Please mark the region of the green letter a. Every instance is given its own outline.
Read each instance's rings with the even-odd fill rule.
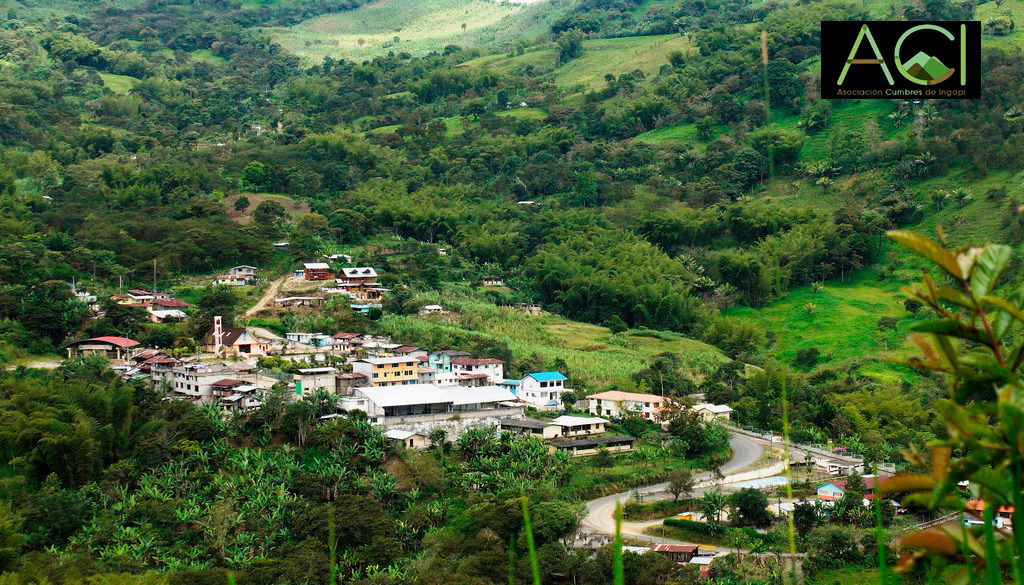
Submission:
[[[894,81],[870,32],[867,24],[864,24],[859,32],[845,65],[839,77],[837,85],[841,86],[849,69],[852,64],[876,64],[881,66],[889,85],[893,85]],[[866,37],[877,59],[856,59],[855,57],[862,41]]]

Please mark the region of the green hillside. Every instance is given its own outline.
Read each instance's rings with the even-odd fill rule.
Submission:
[[[636,330],[615,336],[605,327],[577,322],[552,314],[533,316],[521,311],[495,308],[492,304],[441,296],[428,299],[432,302],[440,302],[455,314],[452,320],[410,316],[388,316],[379,323],[381,330],[401,339],[423,344],[433,340],[438,347],[447,345],[437,340],[486,339],[506,343],[517,360],[529,361],[535,356],[541,359],[537,366],[550,367],[559,359],[565,362],[574,380],[584,383],[589,388],[603,388],[609,386],[631,386],[630,376],[646,366],[651,357],[660,353],[669,352],[679,355],[690,374],[698,378],[728,360],[719,350],[707,344],[670,332]]]
[[[572,0],[555,0],[531,4],[501,3],[488,0],[379,0],[350,11],[322,15],[287,28],[280,27],[265,29],[274,41],[309,62],[318,63],[326,57],[360,60],[382,55],[392,51],[417,55],[440,50],[450,44],[468,47],[490,47],[511,43],[517,39],[530,39],[545,32],[553,21],[572,4]]]
[[[642,71],[646,77],[653,77],[668,60],[669,55],[675,51],[687,52],[692,49],[686,38],[678,35],[662,35],[620,38],[584,40],[581,56],[563,64],[558,64],[558,54],[555,48],[537,49],[517,56],[493,55],[478,58],[464,63],[463,67],[512,73],[524,71],[531,66],[536,73],[548,73],[559,88],[571,93],[595,90],[605,86],[605,76],[609,74],[615,75],[636,70]]]

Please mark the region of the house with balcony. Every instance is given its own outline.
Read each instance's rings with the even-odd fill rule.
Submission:
[[[383,295],[388,289],[382,287],[378,281],[378,275],[375,269],[371,267],[355,267],[351,268],[343,268],[335,279],[335,285],[333,290],[347,295],[357,303],[373,303],[380,300]]]
[[[708,422],[716,420],[729,421],[733,409],[727,405],[721,405],[706,403],[694,405],[691,410],[698,414],[704,422]]]
[[[256,267],[245,265],[230,268],[225,274],[218,275],[214,280],[214,284],[232,286],[241,286],[255,284],[259,281],[256,276]]]
[[[418,383],[418,373],[419,361],[415,357],[403,356],[389,357],[363,358],[352,362],[353,373],[364,374],[372,387],[405,386]]]
[[[233,394],[236,389],[249,384],[239,378],[240,374],[239,370],[222,363],[205,363],[195,362],[178,364],[172,368],[170,391],[177,397],[201,404],[214,403],[226,396]]]
[[[344,354],[354,354],[363,346],[363,335],[358,333],[344,332],[338,332],[331,336],[334,340],[332,347],[336,352]]]
[[[303,263],[302,274],[303,278],[308,281],[318,281],[329,280],[334,277],[334,274],[330,267],[327,263],[315,262]]]
[[[652,394],[636,393],[617,391],[607,391],[588,396],[586,400],[588,404],[588,411],[595,415],[616,418],[621,418],[629,414],[634,414],[649,420],[656,420],[658,415],[667,404],[669,399]]]
[[[429,367],[433,368],[438,372],[452,372],[452,367],[451,359],[463,357],[467,358],[471,356],[468,352],[455,350],[435,350],[428,353],[428,363]]]
[[[461,357],[451,358],[450,363],[452,372],[457,375],[478,374],[484,374],[490,384],[498,384],[504,380],[503,360],[491,358],[481,358]]]

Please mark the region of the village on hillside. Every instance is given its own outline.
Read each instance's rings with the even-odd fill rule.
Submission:
[[[76,341],[67,346],[67,360],[101,355],[125,381],[140,380],[168,399],[179,399],[218,410],[226,420],[257,411],[272,391],[292,402],[329,397],[336,411],[321,416],[321,421],[357,413],[382,430],[394,449],[424,450],[447,438],[478,430],[540,439],[550,452],[563,452],[575,458],[633,451],[638,439],[618,431],[623,420],[634,417],[667,429],[673,412],[686,411],[702,422],[731,425],[732,407],[705,402],[701,393],[678,398],[648,393],[613,390],[576,394],[568,377],[560,371],[534,371],[515,379],[505,376],[505,361],[489,355],[476,355],[459,347],[419,347],[388,336],[348,331],[298,330],[279,335],[261,326],[225,325],[222,316],[214,316],[212,325],[192,354],[146,346],[135,340],[110,334]],[[355,315],[379,310],[391,289],[382,285],[374,266],[333,267],[329,262],[305,262],[268,285],[255,266],[235,266],[210,281],[211,286],[267,285],[253,309],[276,314],[317,311],[333,298],[343,299]],[[818,478],[812,497],[821,514],[826,514],[851,491],[870,507],[878,484],[890,474],[891,468],[868,470],[860,460],[844,454],[804,449],[804,460],[793,459],[793,465],[806,467],[806,478]],[[191,305],[166,294],[134,289],[110,296],[113,302],[145,309],[154,323],[186,319]],[[648,547],[626,547],[638,554],[649,550],[682,564],[693,565],[705,576],[711,560],[722,554],[713,547],[656,542]],[[785,483],[778,461],[732,476],[723,489],[779,490]],[[607,535],[581,530],[573,541],[574,546],[594,548],[607,544]],[[418,317],[448,319],[452,312],[439,304],[425,304],[417,310]],[[767,505],[778,517],[794,513],[797,500],[781,499]],[[683,523],[710,519],[696,512],[686,512],[668,520]],[[487,277],[481,286],[505,286],[499,277]],[[326,260],[351,263],[351,256],[335,255]],[[95,295],[80,293],[79,297],[97,307]],[[1009,524],[1009,515],[1000,512],[997,522]],[[640,502],[659,493],[636,495]],[[771,446],[781,437],[764,437]]]
[[[562,415],[545,420],[528,417],[526,412],[559,413],[565,410],[562,395],[573,391],[565,374],[554,371],[530,372],[518,380],[505,377],[503,361],[487,355],[473,355],[458,348],[420,348],[383,336],[343,331],[289,331],[282,337],[262,328],[225,325],[217,315],[194,355],[175,357],[159,348],[147,348],[135,340],[110,334],[76,341],[67,346],[67,359],[102,355],[124,380],[142,379],[168,397],[217,407],[225,417],[257,410],[270,389],[286,387],[289,400],[299,401],[323,392],[336,398],[338,412],[327,417],[361,410],[373,424],[385,426],[388,437],[399,447],[425,448],[432,432],[455,436],[473,428],[491,428],[499,432],[522,433],[545,440],[552,450],[564,450],[575,456],[593,455],[601,448],[613,452],[632,450],[635,437],[607,432],[605,424],[629,414],[658,422],[672,399],[651,394],[609,391],[587,395],[574,406],[590,416]],[[334,295],[346,299],[355,314],[379,308],[388,288],[381,285],[374,267],[346,267],[335,270],[326,262],[307,262],[296,268],[271,298],[270,310],[287,311],[318,307]],[[134,289],[110,296],[112,301],[145,309],[155,323],[185,319],[189,304],[166,294]],[[211,281],[212,286],[244,286],[258,282],[257,267],[244,265],[231,268]],[[728,420],[731,409],[726,405],[698,404],[690,406],[703,420]],[[292,373],[260,366],[260,358],[274,357],[294,365]],[[418,312],[423,316],[448,314],[441,305],[424,305]],[[499,278],[485,278],[484,286],[503,285]],[[342,255],[330,260],[352,260]]]

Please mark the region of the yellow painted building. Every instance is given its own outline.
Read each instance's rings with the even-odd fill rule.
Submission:
[[[419,362],[417,358],[406,356],[397,357],[367,358],[352,362],[353,372],[365,375],[371,386],[384,387],[414,384],[418,382],[418,368]]]

